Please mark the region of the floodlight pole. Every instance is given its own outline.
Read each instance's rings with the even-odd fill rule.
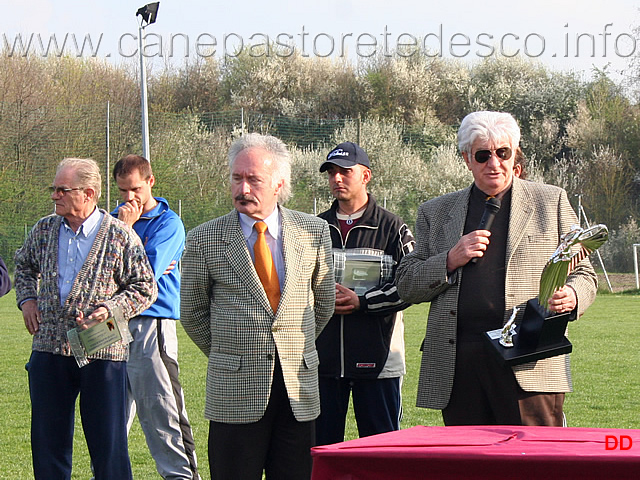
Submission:
[[[637,250],[639,246],[640,248],[640,244],[633,244],[634,267],[635,271],[636,285],[636,289],[640,289],[640,283],[638,267],[638,255]]]
[[[146,25],[143,26],[143,22],[141,22],[139,29],[140,75],[141,101],[142,152],[142,156],[151,162],[149,142],[148,107],[147,85],[146,74],[146,69],[144,51],[145,42],[144,41],[144,34],[143,30]]]

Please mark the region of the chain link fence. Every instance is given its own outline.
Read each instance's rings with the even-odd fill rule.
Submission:
[[[331,200],[325,177],[320,175],[317,168],[330,148],[343,140],[356,141],[366,148],[374,164],[374,181],[372,189],[389,209],[405,215],[405,220],[413,221],[415,208],[422,199],[408,194],[408,168],[425,162],[435,146],[431,138],[428,143],[416,129],[393,124],[369,133],[358,119],[321,119],[289,117],[235,110],[198,114],[168,114],[150,113],[151,159],[157,181],[153,194],[167,198],[173,209],[181,214],[187,230],[201,223],[230,210],[226,153],[233,138],[244,132],[257,132],[275,135],[289,145],[293,156],[293,196],[287,206],[311,213],[327,208]],[[14,253],[22,244],[27,233],[37,220],[53,211],[48,187],[53,181],[57,164],[64,157],[87,157],[96,160],[103,171],[103,194],[98,206],[109,211],[119,202],[119,196],[111,178],[111,168],[124,154],[141,152],[141,143],[139,107],[108,104],[79,106],[75,105],[29,106],[24,103],[0,103],[0,152],[3,160],[0,166],[0,253],[12,271]],[[396,185],[401,193],[394,194],[391,185]],[[410,153],[398,151],[410,147]],[[425,177],[419,173],[414,173],[412,177]],[[395,169],[404,161],[407,166]],[[391,136],[395,142],[387,145]],[[381,157],[377,166],[375,157]],[[380,172],[377,179],[376,165]]]

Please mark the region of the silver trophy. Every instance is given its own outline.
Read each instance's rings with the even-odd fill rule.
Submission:
[[[516,327],[515,322],[516,316],[519,310],[518,308],[514,306],[510,318],[501,331],[499,343],[506,348],[510,348],[514,346],[513,341],[513,337],[516,333]]]
[[[382,250],[362,248],[354,249],[333,249],[334,267],[336,282],[354,291],[359,295],[363,295],[367,291],[372,288],[382,284],[389,283],[393,277],[393,269],[395,262],[392,256],[385,254]]]

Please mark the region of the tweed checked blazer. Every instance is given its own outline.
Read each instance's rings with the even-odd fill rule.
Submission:
[[[207,222],[189,232],[182,260],[181,320],[186,332],[208,358],[205,410],[205,418],[224,423],[252,423],[262,418],[269,400],[276,356],[280,359],[284,380],[295,418],[299,421],[311,421],[319,415],[318,365],[319,360],[314,341],[333,314],[335,303],[335,284],[329,227],[325,221],[310,215],[278,207],[281,213],[285,275],[279,307],[274,315],[263,287],[256,272],[242,232],[237,210]]]
[[[458,296],[463,267],[457,270],[457,279],[447,277],[446,264],[447,253],[462,236],[466,218],[471,187],[427,201],[419,207],[416,226],[416,249],[403,258],[398,268],[396,279],[399,292],[403,300],[412,303],[431,302],[421,365],[417,399],[417,406],[438,409],[444,409],[448,404],[452,388],[455,368]],[[503,323],[507,321],[514,306],[525,307],[526,301],[538,295],[540,276],[545,265],[559,244],[560,236],[570,230],[578,221],[564,190],[554,186],[536,183],[513,178],[512,197],[506,250],[505,309]],[[566,392],[572,389],[568,354],[513,367],[516,379],[525,392]],[[597,288],[597,278],[589,260],[585,258],[568,277],[567,284],[574,288],[578,301],[578,317],[593,302]],[[518,314],[517,323],[525,312],[522,307]]]

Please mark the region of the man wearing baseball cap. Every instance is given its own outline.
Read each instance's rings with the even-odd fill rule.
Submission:
[[[317,445],[336,443],[344,440],[345,420],[351,394],[360,437],[399,429],[401,410],[401,379],[405,371],[402,310],[409,305],[400,299],[394,282],[395,268],[403,256],[413,250],[414,240],[412,233],[400,218],[378,205],[372,195],[367,193],[367,185],[372,177],[369,156],[360,146],[352,142],[344,142],[332,149],[320,167],[320,172],[327,172],[331,192],[335,199],[330,209],[318,215],[329,223],[333,249],[347,255],[366,252],[368,258],[390,258],[393,267],[389,278],[364,291],[356,292],[344,285],[336,284],[336,304],[335,313],[316,341],[319,357],[321,413],[316,422]]]

